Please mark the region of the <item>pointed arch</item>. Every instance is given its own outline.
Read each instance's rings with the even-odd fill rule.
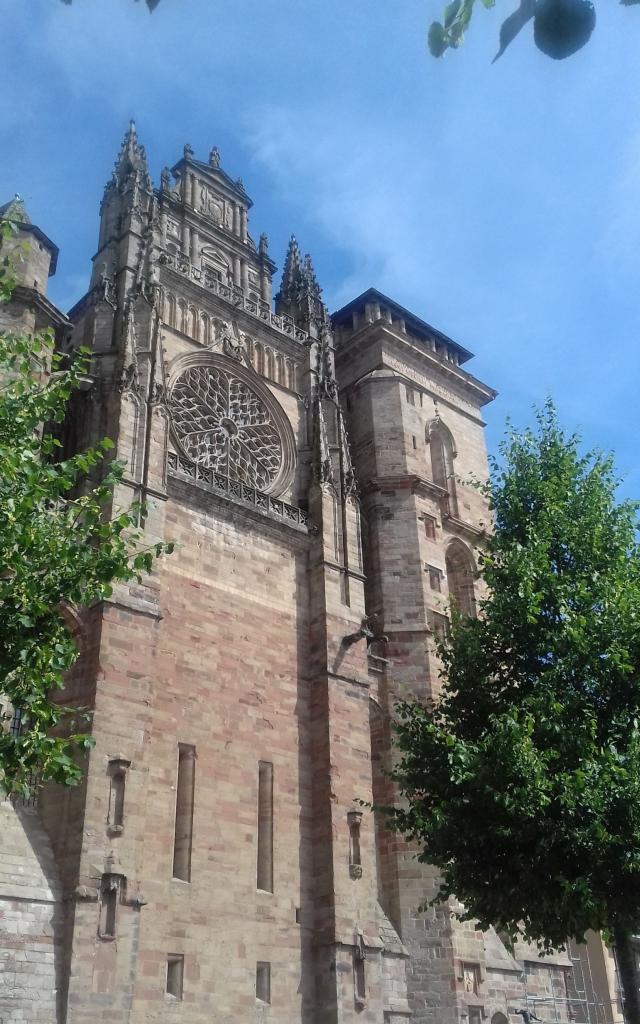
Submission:
[[[475,560],[471,551],[462,541],[455,539],[449,543],[445,553],[445,562],[449,594],[450,598],[461,614],[472,617],[477,616],[474,582],[476,575],[476,567]]]
[[[272,348],[265,348],[266,362],[266,376],[270,379],[275,379],[274,358],[274,354]]]
[[[256,342],[254,348],[254,367],[257,373],[264,376],[265,368],[264,348],[261,342]]]
[[[204,345],[209,345],[211,341],[211,331],[210,318],[206,312],[201,312],[200,317],[200,340]]]
[[[180,299],[178,302],[178,319],[177,326],[179,330],[186,334],[188,325],[187,322],[187,305],[185,299]]]
[[[189,336],[195,339],[198,339],[198,312],[194,306],[190,306],[188,313],[188,328],[187,332]]]
[[[283,385],[285,384],[284,361],[282,354],[278,353],[276,357],[276,379],[278,383]]]
[[[457,455],[457,451],[453,435],[448,427],[438,416],[427,425],[426,432],[426,442],[429,447],[431,470],[431,479],[435,484],[448,492],[450,514],[457,517],[458,509],[455,476],[453,463]]]
[[[165,319],[168,325],[175,328],[177,324],[177,308],[176,297],[171,293],[167,293],[166,300]]]

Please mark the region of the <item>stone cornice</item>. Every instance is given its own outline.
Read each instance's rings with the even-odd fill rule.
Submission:
[[[70,319],[43,294],[35,289],[20,285],[15,287],[12,296],[12,302],[20,302],[26,305],[37,308],[43,315],[47,319],[56,327],[72,327]]]
[[[354,360],[357,350],[374,341],[380,344],[379,360],[376,366],[371,366],[369,370],[388,368],[428,391],[431,382],[439,382],[455,390],[449,399],[454,405],[457,397],[456,391],[472,405],[478,409],[487,404],[497,396],[497,392],[457,365],[437,356],[407,334],[403,334],[392,325],[381,319],[372,324],[367,324],[353,334],[348,341],[339,346],[336,353],[336,359],[341,368]],[[360,381],[352,380],[342,386],[347,387]]]
[[[373,493],[390,490],[407,490],[413,494],[420,493],[429,495],[439,500],[446,500],[449,496],[448,491],[434,483],[430,480],[417,474],[399,474],[397,475],[371,478],[365,482],[361,488],[363,498]]]

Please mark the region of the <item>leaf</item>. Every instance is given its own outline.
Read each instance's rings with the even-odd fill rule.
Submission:
[[[521,0],[520,7],[503,22],[500,32],[500,47],[492,63],[495,63],[504,52],[508,46],[527,23],[534,17],[536,6],[536,0]]]
[[[462,0],[452,0],[445,9],[444,18],[444,29],[448,30],[457,16],[460,9]]]

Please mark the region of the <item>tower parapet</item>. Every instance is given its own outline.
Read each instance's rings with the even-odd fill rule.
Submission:
[[[8,221],[13,229],[12,234],[0,242],[1,252],[12,260],[12,275],[16,283],[9,306],[0,306],[0,329],[12,331],[23,331],[29,333],[46,328],[52,328],[60,340],[70,326],[69,320],[47,297],[48,279],[56,273],[58,248],[44,232],[31,221],[22,198],[17,193],[14,198],[0,207],[0,221]]]

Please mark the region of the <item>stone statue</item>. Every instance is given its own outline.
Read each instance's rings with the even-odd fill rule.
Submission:
[[[242,361],[244,354],[244,346],[242,341],[234,332],[232,325],[228,322],[224,321],[221,327],[219,338],[223,352],[227,355]]]

